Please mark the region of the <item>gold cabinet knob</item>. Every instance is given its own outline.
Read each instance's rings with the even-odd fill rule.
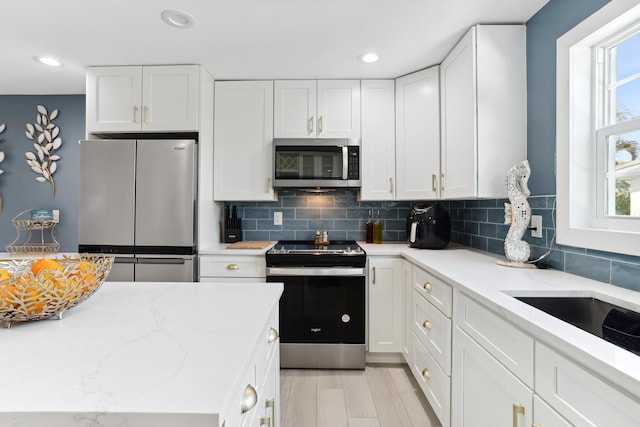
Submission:
[[[423,327],[428,330],[431,330],[432,326],[429,320],[425,320],[423,323]]]
[[[432,291],[432,285],[428,282],[426,282],[423,286],[423,288],[427,291]]]
[[[226,268],[229,270],[238,270],[239,268],[240,267],[236,264],[228,264]]]
[[[429,370],[425,368],[425,369],[422,370],[422,376],[426,379],[430,379],[430,374]]]
[[[271,327],[268,336],[268,342],[271,343],[275,341],[279,338],[279,334],[277,330]]]
[[[243,414],[249,411],[257,404],[258,398],[256,389],[250,385],[247,385],[243,394],[242,402],[241,406],[241,410]]]

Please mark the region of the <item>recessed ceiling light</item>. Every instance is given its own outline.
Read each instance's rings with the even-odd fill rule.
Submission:
[[[43,57],[37,56],[33,59],[42,64],[43,64],[54,67],[61,67],[62,63],[56,59],[51,57]]]
[[[190,14],[186,12],[178,10],[165,10],[161,12],[161,19],[167,24],[174,27],[184,29],[192,27],[195,23],[195,18]]]
[[[368,52],[361,54],[358,58],[361,62],[368,63],[372,63],[377,62],[379,58],[377,54],[372,52]]]

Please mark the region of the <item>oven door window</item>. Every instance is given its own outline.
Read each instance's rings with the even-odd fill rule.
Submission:
[[[341,179],[343,174],[343,152],[342,147],[330,146],[324,147],[276,147],[275,174],[275,179],[323,179],[332,180]]]
[[[334,276],[300,277],[272,277],[267,278],[271,282],[285,282],[284,291],[280,301],[280,338],[282,343],[340,343],[361,344],[365,343],[365,277],[338,277]]]

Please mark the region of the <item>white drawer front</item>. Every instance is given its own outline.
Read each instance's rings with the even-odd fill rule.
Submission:
[[[423,270],[414,266],[413,271],[413,286],[418,292],[426,298],[446,316],[451,318],[452,310],[452,290],[451,286]]]
[[[572,424],[576,426],[600,426],[635,427],[639,426],[640,401],[633,399],[627,395],[568,359],[537,341],[535,350],[536,358],[535,370],[536,392]]]
[[[494,313],[472,300],[462,293],[456,293],[454,320],[456,325],[466,332],[499,361],[529,387],[533,389],[534,339],[511,325]]]
[[[559,427],[572,427],[572,424],[563,418],[545,402],[536,395],[534,395],[534,409],[533,407],[534,426],[538,426],[542,427],[546,426]]]
[[[451,375],[451,320],[445,316],[428,301],[420,295],[418,291],[414,291],[413,296],[413,323],[412,328],[414,333],[447,375]]]
[[[200,256],[200,277],[241,277],[250,278],[252,277],[264,279],[266,275],[266,264],[264,256]]]
[[[447,376],[420,341],[414,334],[412,347],[413,363],[411,363],[411,369],[419,384],[436,414],[441,422],[443,427],[449,427],[450,423],[450,393],[451,385],[449,376]]]

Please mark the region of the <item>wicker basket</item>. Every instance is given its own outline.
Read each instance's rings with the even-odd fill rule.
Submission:
[[[63,312],[87,299],[96,292],[108,275],[113,264],[114,258],[101,255],[83,255],[58,257],[56,258],[30,258],[0,260],[0,324],[8,328],[12,322],[35,320],[56,316],[61,319]]]

